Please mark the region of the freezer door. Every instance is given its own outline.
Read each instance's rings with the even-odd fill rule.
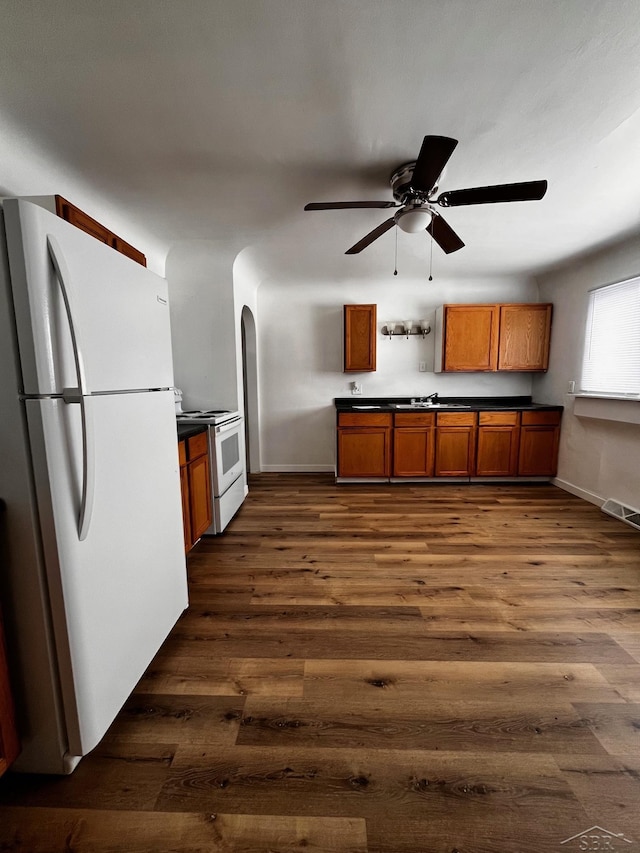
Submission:
[[[77,358],[73,345],[75,339],[86,384],[85,393],[168,387],[173,386],[173,374],[167,285],[164,279],[33,203],[15,199],[5,199],[3,204],[21,363],[23,392],[30,395],[56,394],[79,386]]]
[[[177,446],[172,391],[90,397],[89,446],[94,470],[91,520],[84,540],[78,537],[78,519],[83,479],[80,405],[66,404],[61,399],[31,400],[26,405],[55,641],[70,755],[82,756],[96,746],[187,604],[187,591]]]

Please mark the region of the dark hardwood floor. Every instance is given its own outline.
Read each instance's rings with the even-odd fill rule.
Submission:
[[[99,747],[68,778],[5,776],[0,782],[0,851],[99,853],[209,853],[213,851],[299,853],[497,853],[592,850],[640,850],[640,533],[552,485],[335,485],[327,475],[261,475],[252,478],[249,498],[223,537],[202,540],[189,557],[191,603]]]

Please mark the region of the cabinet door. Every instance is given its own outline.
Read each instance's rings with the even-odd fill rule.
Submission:
[[[557,462],[559,439],[559,426],[539,424],[537,425],[523,425],[521,429],[518,471],[518,475],[541,476],[555,476],[557,472]]]
[[[499,307],[495,305],[453,305],[444,307],[443,352],[443,371],[495,371],[497,366],[499,313]]]
[[[478,429],[478,437],[476,471],[476,476],[513,476],[517,475],[518,457],[518,442],[519,430],[513,427],[505,426],[486,426]]]
[[[208,454],[189,463],[188,467],[189,485],[189,505],[191,521],[191,531],[193,543],[200,538],[212,523],[211,480]]]
[[[475,427],[448,427],[438,427],[436,434],[435,476],[471,476],[474,472],[475,448]]]
[[[1,776],[17,757],[20,751],[20,745],[16,728],[14,708],[9,678],[4,641],[4,635],[1,616],[0,617],[0,774]]]
[[[429,477],[433,476],[434,466],[434,429],[427,427],[396,427],[394,431],[393,448],[393,476],[418,476]]]
[[[548,367],[552,308],[551,304],[509,304],[500,306],[500,322],[498,370],[510,371],[546,371]]]
[[[181,494],[182,501],[183,523],[185,548],[185,552],[188,552],[194,544],[191,533],[191,519],[189,493],[189,489],[188,468],[185,464],[180,470]]]
[[[519,434],[519,413],[515,412],[480,412],[479,417],[479,423],[477,445],[476,476],[516,476],[518,466]]]
[[[388,477],[390,470],[390,429],[386,427],[338,428],[338,477]]]
[[[363,304],[361,305],[344,305],[344,372],[370,372],[376,370],[376,304]]]

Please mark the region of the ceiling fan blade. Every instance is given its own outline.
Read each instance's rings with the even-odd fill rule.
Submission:
[[[431,223],[426,230],[443,250],[447,254],[449,254],[463,248],[465,244],[456,233],[439,214],[434,213]]]
[[[411,180],[411,187],[418,192],[429,192],[434,186],[459,141],[448,137],[428,135],[424,139],[413,172]]]
[[[393,216],[375,228],[364,237],[344,253],[347,254],[355,254],[360,252],[387,231],[395,225],[395,220]]]
[[[304,211],[317,210],[343,209],[362,208],[389,208],[398,206],[396,202],[392,201],[356,201],[352,202],[338,202],[310,203],[304,206]]]
[[[445,207],[479,204],[535,200],[539,200],[543,198],[547,190],[547,180],[506,184],[449,191],[441,194],[437,200],[438,204]]]

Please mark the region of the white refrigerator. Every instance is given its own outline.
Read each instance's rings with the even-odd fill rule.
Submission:
[[[0,592],[12,668],[22,751],[15,768],[29,772],[67,774],[98,744],[188,602],[177,447],[167,281],[47,211],[25,200],[7,199],[2,202],[4,227],[0,229],[0,446],[0,496],[5,506],[2,522]]]

